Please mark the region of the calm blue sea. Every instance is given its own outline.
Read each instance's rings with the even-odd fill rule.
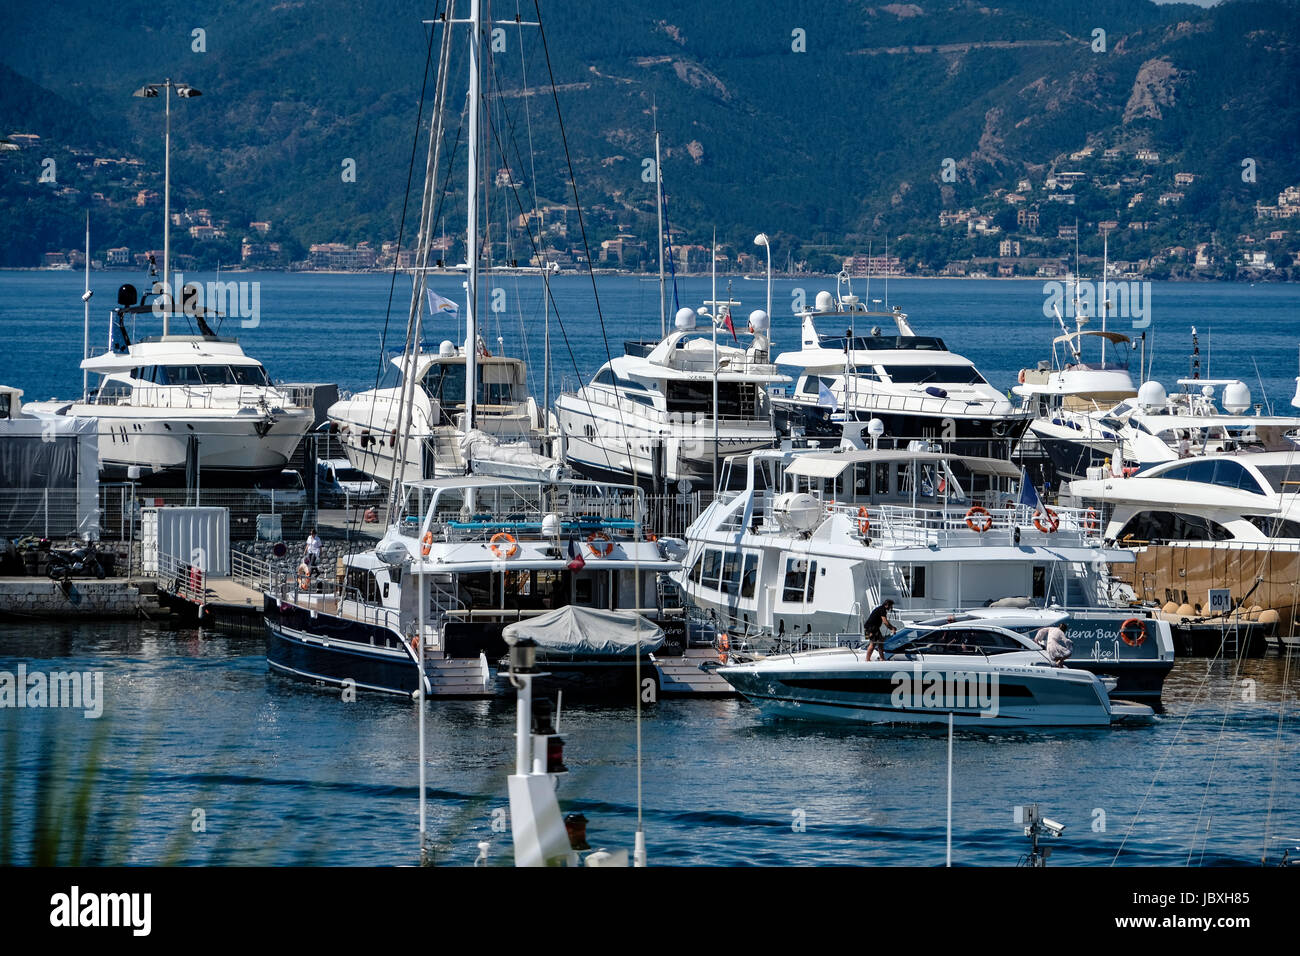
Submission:
[[[387,347],[400,349],[405,332],[410,286],[384,275],[225,273],[221,279],[260,283],[260,317],[256,328],[239,328],[232,318],[221,332],[238,334],[246,351],[263,361],[274,379],[334,383],[351,390],[373,387],[392,287]],[[1197,284],[1152,282],[1146,347],[1157,379],[1172,389],[1177,378],[1189,375],[1192,327],[1200,333],[1201,377],[1234,377],[1247,383],[1255,399],[1285,410],[1295,392],[1300,356],[1300,284]],[[942,336],[950,348],[972,359],[995,386],[1009,389],[1021,368],[1048,357],[1057,322],[1043,314],[1048,295],[1040,280],[892,280],[854,281],[854,291],[860,297],[903,308],[918,333]],[[0,355],[0,383],[24,388],[28,401],[80,394],[84,312],[80,299],[84,276],[57,272],[0,272],[0,315],[6,335]],[[552,280],[558,319],[552,314],[552,388],[585,380],[628,339],[659,336],[658,284],[655,279],[621,276],[586,277],[562,276]],[[499,278],[481,332],[490,348],[528,359],[531,389],[541,395],[544,333],[541,279],[536,277]],[[818,290],[835,290],[835,280],[811,278],[773,281],[774,351],[798,348],[798,326],[792,308],[798,295],[811,302]],[[123,271],[92,274],[91,342],[100,349],[108,342],[108,315],[121,282],[142,286],[143,275]],[[766,283],[733,277],[729,288],[739,316],[765,306]],[[697,307],[712,295],[709,278],[685,278],[676,283],[676,304]],[[463,333],[452,321],[429,321],[427,341],[463,340]],[[430,284],[440,294],[461,302],[464,293],[455,277],[435,277]],[[1136,337],[1132,319],[1117,319],[1109,326]],[[140,336],[159,333],[152,317],[138,326]],[[207,283],[217,276],[197,272],[184,280]],[[726,298],[727,281],[719,281],[719,298]]]
[[[387,698],[351,701],[268,674],[261,642],[133,623],[0,625],[0,669],[103,670],[105,706],[98,721],[70,711],[0,710],[0,822],[9,819],[10,851],[18,863],[32,860],[32,834],[42,814],[53,814],[65,833],[79,782],[91,780],[91,847],[124,846],[130,863],[387,865],[413,862],[417,845],[417,747],[414,705]],[[956,865],[1015,865],[1028,843],[1013,821],[1013,805],[1034,802],[1068,829],[1053,845],[1052,865],[1252,865],[1265,854],[1300,845],[1300,765],[1296,758],[1296,670],[1276,654],[1241,664],[1181,661],[1166,684],[1166,712],[1153,727],[957,735],[954,751],[953,856]],[[767,722],[739,701],[684,701],[646,706],[643,724],[643,813],[650,863],[664,865],[943,865],[945,849],[946,734]],[[513,761],[513,703],[443,701],[430,704],[428,763],[430,826],[439,863],[470,864],[485,840],[494,862],[510,861],[510,835],[492,830],[506,803],[506,778]],[[565,705],[560,718],[570,772],[560,786],[562,808],[587,815],[592,845],[631,849],[637,823],[634,708]],[[99,745],[101,759],[87,779],[88,756]]]

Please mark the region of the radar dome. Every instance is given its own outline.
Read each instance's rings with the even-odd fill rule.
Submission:
[[[815,309],[819,312],[833,312],[835,307],[834,297],[830,291],[822,291],[817,293],[815,300]]]
[[[885,427],[883,421],[877,418],[873,418],[868,422],[867,429],[868,433],[871,437],[876,438],[882,437],[885,432]]]
[[[440,343],[439,350],[439,355],[442,357],[453,357],[455,354],[455,345],[449,340],[445,340]]]
[[[1167,399],[1166,391],[1160,383],[1155,381],[1149,381],[1142,384],[1138,393],[1138,404],[1146,409],[1154,409],[1163,407]]]
[[[562,520],[559,514],[553,513],[548,513],[543,518],[541,524],[541,532],[544,537],[553,538],[558,538],[562,531]]]
[[[1251,395],[1248,387],[1243,382],[1234,382],[1229,384],[1224,388],[1222,400],[1223,408],[1231,414],[1240,414],[1246,411],[1251,405]]]
[[[769,317],[766,311],[759,309],[750,313],[749,320],[750,329],[755,332],[762,333],[767,331],[770,323]]]
[[[677,311],[674,322],[675,326],[678,330],[684,331],[694,329],[696,324],[696,312],[692,309],[688,307],[683,307]]]

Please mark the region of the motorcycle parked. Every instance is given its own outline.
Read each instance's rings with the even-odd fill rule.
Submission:
[[[108,572],[106,566],[111,563],[100,552],[96,542],[92,540],[82,547],[70,549],[49,548],[47,575],[54,580],[66,580],[73,577],[92,575],[99,579],[105,578]]]

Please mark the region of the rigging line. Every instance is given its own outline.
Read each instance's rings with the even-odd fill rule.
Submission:
[[[546,281],[546,292],[565,341],[576,376],[581,380],[581,373],[577,366],[576,357],[572,349],[559,309],[548,281]],[[583,227],[584,248],[587,252],[588,271],[591,278],[598,312],[600,318],[607,359],[612,362],[603,317],[600,311],[599,298],[595,291],[594,272],[591,271],[591,258]],[[626,442],[630,432],[623,415],[622,405],[615,405],[618,414],[619,428],[622,436]],[[576,183],[572,178],[573,174],[571,161],[569,165],[570,178],[580,222],[582,222],[581,206],[577,198]],[[534,236],[530,227],[527,233],[535,257],[541,258],[538,241]],[[493,133],[501,155],[506,155],[498,130],[494,126]],[[521,213],[524,211],[518,193],[518,189],[512,186],[510,190]],[[600,446],[606,464],[613,468],[608,448]],[[558,118],[558,96],[555,90],[553,73],[551,79],[552,94],[555,100]],[[595,410],[589,397],[583,400],[587,404],[589,413],[595,418]],[[563,123],[561,118],[560,123],[561,132],[563,137]]]
[[[1157,768],[1138,808],[1128,826],[1111,862],[1111,866],[1115,865],[1136,825],[1160,775],[1172,754],[1174,748],[1210,679],[1209,666],[1218,659],[1223,645],[1207,665],[1207,673],[1198,686],[1190,704],[1165,752],[1160,764]]]
[[[1240,638],[1240,618],[1238,615],[1238,629],[1237,654],[1234,669],[1225,694],[1223,716],[1210,769],[1207,778],[1202,801],[1193,830],[1192,839],[1188,854],[1187,865],[1191,867],[1191,859],[1196,847],[1197,837],[1209,798],[1213,778],[1222,747],[1232,696],[1233,688],[1239,679],[1244,655],[1244,645]],[[1209,838],[1209,819],[1206,819],[1206,829],[1198,865],[1203,861]],[[1225,629],[1221,631],[1221,649],[1226,639],[1226,617],[1224,621]]]

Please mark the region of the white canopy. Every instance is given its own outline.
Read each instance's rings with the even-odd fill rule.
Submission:
[[[579,655],[585,658],[635,658],[638,640],[643,654],[652,653],[663,645],[665,638],[663,630],[653,622],[634,612],[601,610],[569,605],[536,617],[508,625],[503,630],[503,635],[509,643],[522,638],[530,638],[538,644],[538,660],[556,656]]]

